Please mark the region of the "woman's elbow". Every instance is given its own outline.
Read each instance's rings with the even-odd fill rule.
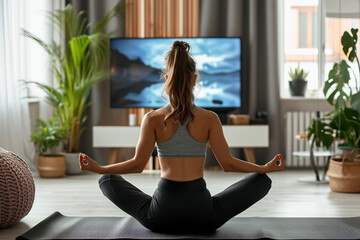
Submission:
[[[138,171],[135,173],[142,173],[144,171],[145,167],[142,167],[136,170]]]
[[[233,169],[230,163],[228,162],[223,162],[222,161],[221,166],[224,172],[232,172]]]
[[[227,172],[234,172],[233,169],[234,168],[226,167],[222,169],[224,170],[222,171]]]
[[[137,165],[139,166],[134,167],[132,173],[142,173],[145,167],[141,165]]]
[[[134,168],[134,173],[142,173],[146,166],[146,164],[142,164],[142,161],[139,161]]]

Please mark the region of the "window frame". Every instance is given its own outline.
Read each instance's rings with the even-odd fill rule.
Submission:
[[[278,22],[279,20],[278,28],[279,30],[278,35],[279,43],[278,41],[279,57],[279,68],[280,74],[279,78],[280,84],[280,99],[291,99],[298,98],[299,100],[304,99],[326,99],[322,92],[323,87],[325,83],[325,78],[327,74],[323,71],[325,71],[325,9],[324,0],[318,0],[318,14],[316,14],[317,18],[316,20],[318,25],[319,36],[315,42],[314,48],[318,50],[318,57],[317,61],[318,73],[318,77],[317,82],[318,88],[313,96],[308,96],[309,89],[304,97],[295,97],[290,95],[290,90],[285,88],[284,74],[285,56],[284,58],[285,52],[284,22],[285,10],[285,0],[280,0],[278,7],[279,15]]]

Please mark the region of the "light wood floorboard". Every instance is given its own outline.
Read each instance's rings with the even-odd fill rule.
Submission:
[[[238,215],[238,217],[349,217],[360,216],[360,194],[345,194],[332,192],[327,184],[316,184],[300,182],[298,179],[306,176],[311,177],[315,176],[311,170],[286,170],[279,173],[273,173],[269,174],[273,182],[272,187],[269,193],[265,198],[248,209],[244,212]],[[6,229],[0,230],[0,239],[14,239],[56,211],[69,216],[127,216],[127,214],[120,210],[102,195],[97,182],[99,175],[87,173],[77,176],[69,176],[59,179],[51,179],[35,178],[36,190],[36,194],[34,204],[29,214],[18,223]],[[208,188],[213,195],[221,191],[236,181],[244,177],[247,174],[239,173],[227,173],[216,171],[206,171],[204,177],[207,183]],[[125,175],[124,178],[128,180],[146,193],[152,195],[157,185],[160,175],[158,172],[148,172],[141,174],[133,174]]]

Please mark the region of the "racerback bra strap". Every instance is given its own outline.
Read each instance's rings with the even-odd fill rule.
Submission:
[[[179,120],[178,123],[178,125],[181,126],[187,126],[188,122],[189,122],[191,117],[189,116],[184,123],[185,124],[181,124]]]
[[[179,120],[178,122],[178,125],[181,126],[186,126],[190,120],[190,117],[188,117],[188,119],[183,123],[185,124],[181,124]],[[172,109],[170,105],[169,103],[167,106],[166,104],[166,107],[171,113]],[[194,104],[194,111],[197,107],[196,104],[195,106]]]
[[[170,106],[170,104],[169,103],[166,107],[171,113],[172,110]]]
[[[179,122],[181,121],[177,121],[178,126],[175,132],[169,139],[164,142],[156,142],[157,149],[159,157],[205,157],[206,153],[208,139],[206,142],[200,142],[194,139],[190,134],[187,129],[187,125],[191,119],[191,116],[187,116],[189,117],[184,121],[184,125]],[[171,105],[165,106],[170,112]],[[193,107],[196,109],[196,106]]]

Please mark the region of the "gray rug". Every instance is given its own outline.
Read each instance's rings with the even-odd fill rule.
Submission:
[[[242,218],[233,218],[215,232],[204,234],[162,234],[152,232],[141,225],[134,219],[130,217],[70,217],[64,216],[58,212],[56,212],[22,235],[16,238],[17,240],[24,239],[110,239],[360,239],[360,217],[348,218]]]

